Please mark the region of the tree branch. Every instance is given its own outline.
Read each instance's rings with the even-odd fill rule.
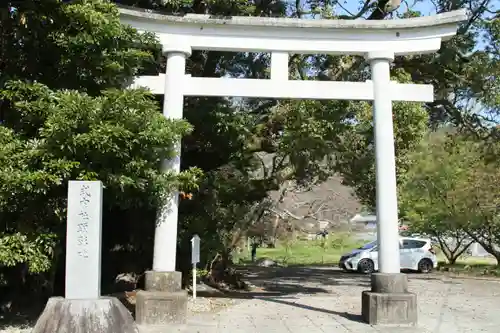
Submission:
[[[367,12],[372,6],[370,5],[372,1],[373,0],[366,0],[363,6],[360,10],[356,15],[354,15],[351,13],[338,2],[337,3],[338,5],[348,13],[351,15],[341,15],[337,18],[340,19],[355,19],[359,18]]]
[[[397,9],[400,5],[400,0],[379,0],[377,4],[375,9],[367,19],[370,20],[379,20],[383,19],[390,13]]]

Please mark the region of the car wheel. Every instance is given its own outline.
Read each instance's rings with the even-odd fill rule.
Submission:
[[[368,259],[363,259],[359,261],[358,266],[358,271],[361,273],[366,274],[370,274],[374,272],[374,263],[372,260]]]
[[[429,259],[425,258],[421,260],[420,261],[418,264],[418,272],[423,273],[430,273],[433,269],[433,262]]]

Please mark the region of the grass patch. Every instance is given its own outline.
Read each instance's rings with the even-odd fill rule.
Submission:
[[[276,248],[266,248],[262,247],[257,249],[257,259],[262,258],[268,258],[283,265],[336,265],[342,255],[362,245],[367,243],[367,241],[355,241],[347,234],[339,234],[335,235],[331,235],[325,240],[320,239],[316,240],[298,240],[291,242],[281,242],[277,244]],[[249,262],[251,255],[247,251],[243,251],[240,255],[237,256],[236,261],[243,262]]]
[[[352,239],[349,234],[330,235],[327,240],[299,240],[291,242],[281,242],[277,244],[276,248],[267,248],[263,247],[257,249],[257,259],[262,258],[268,258],[284,266],[303,265],[337,265],[339,260],[342,255],[369,242],[367,241],[357,241]],[[486,257],[469,257],[461,258],[454,264],[448,264],[443,256],[438,254],[438,258],[439,262],[438,271],[451,273],[459,275],[478,276],[489,276],[500,277],[500,267],[498,267],[495,259]],[[242,264],[250,262],[251,256],[249,252],[244,251],[234,257],[235,262]]]
[[[454,264],[450,264],[445,261],[440,261],[438,268],[439,271],[448,272],[460,275],[481,276],[491,276],[500,277],[500,268],[494,258],[482,257],[467,257],[456,260],[458,261]]]

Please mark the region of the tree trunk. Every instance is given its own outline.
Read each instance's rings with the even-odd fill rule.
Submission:
[[[456,263],[457,259],[469,248],[472,243],[473,242],[469,242],[462,246],[465,240],[461,237],[453,237],[456,243],[452,249],[443,238],[443,235],[438,235],[438,233],[434,233],[434,235],[437,239],[444,255],[445,255],[447,262],[452,265]]]
[[[497,268],[500,268],[500,253],[497,252],[494,256],[497,262],[496,264]]]
[[[469,236],[476,242],[483,247],[485,251],[486,251],[493,256],[494,256],[497,261],[497,267],[500,267],[500,251],[496,250],[494,247],[493,242],[491,238],[486,240],[485,242],[483,238],[478,237],[472,232],[466,231]]]
[[[277,231],[280,217],[277,214],[274,220],[272,228],[273,228],[272,233],[272,243],[274,249],[276,246]]]
[[[54,256],[52,266],[49,272],[47,290],[45,290],[47,299],[52,296],[54,295],[55,287],[56,283],[57,271],[63,251],[59,245],[56,245],[55,249],[54,250]]]

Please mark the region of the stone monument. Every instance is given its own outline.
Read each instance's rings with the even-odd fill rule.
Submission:
[[[101,275],[102,204],[102,183],[98,181],[70,181],[68,187],[66,257],[65,297],[51,297],[31,333],[137,333],[138,330],[131,315],[125,307],[116,297],[101,297],[100,291]]]

